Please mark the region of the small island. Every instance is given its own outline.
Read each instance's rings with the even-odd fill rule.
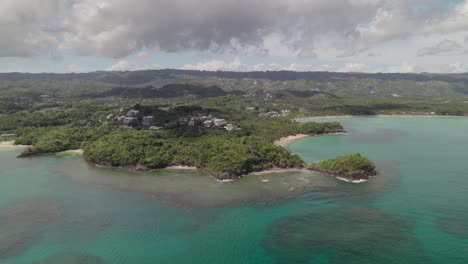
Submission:
[[[348,181],[354,182],[358,182],[369,179],[369,178],[377,175],[376,165],[370,160],[360,154],[353,154],[338,157],[317,163],[310,164],[308,168],[313,171],[318,172],[330,176],[339,178]]]

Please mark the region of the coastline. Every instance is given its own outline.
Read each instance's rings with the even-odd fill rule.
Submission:
[[[291,143],[295,141],[300,139],[310,137],[315,135],[300,134],[296,134],[298,135],[294,135],[281,138],[280,139],[273,142],[274,145],[278,146],[285,147]]]
[[[354,184],[367,182],[371,177],[367,179],[361,179],[355,180],[335,175],[329,174],[319,171],[302,168],[303,169],[295,168],[286,169],[276,168],[272,168],[274,169],[265,170],[257,172],[253,172],[245,176],[256,176],[274,174],[278,173],[297,172],[303,172],[312,173],[332,178],[337,179],[337,180],[349,183],[356,183]]]
[[[315,119],[328,118],[362,118],[383,117],[393,117],[410,118],[414,117],[415,118],[429,118],[433,117],[440,118],[468,118],[468,116],[443,115],[421,114],[394,114],[396,115],[388,114],[379,114],[375,115],[332,115],[318,116],[302,117],[294,118],[294,120],[299,121],[311,120]]]
[[[198,168],[196,167],[187,166],[177,165],[172,165],[174,166],[169,166],[163,169],[176,170],[198,170]]]
[[[345,132],[336,132],[338,133],[334,133],[314,134],[310,135],[306,134],[299,134],[285,137],[281,138],[280,139],[273,142],[273,144],[277,146],[286,147],[290,144],[300,139],[311,137],[323,136],[330,135],[344,135],[347,133]]]
[[[83,155],[84,153],[85,152],[81,149],[76,149],[74,150],[67,150],[62,152],[65,153],[69,153]]]
[[[280,168],[274,168],[272,169],[268,169],[261,171],[253,172],[246,175],[244,176],[248,176],[255,175],[253,176],[264,175],[273,174],[277,173],[296,172],[310,172],[312,171],[302,168],[288,168],[284,169]]]
[[[1,142],[0,143],[0,148],[22,148],[31,147],[28,145],[16,145],[15,146],[14,141],[3,141]]]

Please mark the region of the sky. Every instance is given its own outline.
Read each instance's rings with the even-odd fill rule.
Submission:
[[[86,72],[99,70],[116,71],[171,68],[175,69],[241,71],[289,70],[294,71],[383,72],[420,72],[453,73],[468,72],[468,0],[0,0],[0,72]]]

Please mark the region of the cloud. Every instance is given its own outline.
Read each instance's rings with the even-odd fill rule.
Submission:
[[[105,71],[130,71],[141,70],[160,69],[161,67],[162,66],[158,64],[144,65],[145,66],[137,65],[132,65],[129,61],[125,60],[121,60],[106,68]]]
[[[101,55],[118,58],[136,53],[143,49],[155,49],[167,52],[192,51],[209,51],[215,53],[241,53],[246,50],[264,51],[264,40],[271,35],[279,36],[281,45],[290,48],[298,54],[309,57],[313,56],[314,40],[318,37],[325,35],[340,36],[355,31],[356,26],[374,15],[378,1],[352,0],[329,0],[325,1],[307,0],[302,1],[264,0],[239,1],[235,0],[141,0],[137,1],[117,0],[75,0],[72,5],[66,18],[63,23],[64,33],[64,41],[60,48],[64,51],[74,52],[84,55]],[[275,52],[272,48],[267,52]]]
[[[126,71],[130,70],[130,63],[126,60],[121,60],[116,63],[112,65],[105,69],[107,71]]]
[[[402,64],[385,67],[373,67],[369,65],[361,63],[347,63],[340,67],[336,66],[332,66],[325,64],[316,65],[310,64],[299,64],[295,63],[289,64],[281,64],[277,63],[265,64],[245,64],[240,61],[240,59],[236,58],[230,62],[226,62],[222,60],[215,60],[184,65],[181,69],[189,70],[212,71],[236,71],[240,72],[259,71],[297,71],[301,72],[320,71],[351,72],[361,72],[372,73],[383,72],[409,73],[417,71],[417,67],[404,61]]]
[[[0,0],[0,57],[10,56],[25,57],[43,54],[53,54],[59,42],[56,35],[64,9],[63,1],[57,0]]]
[[[220,61],[194,63],[184,66],[194,68],[222,68],[239,70],[252,69],[285,69],[314,70],[328,64],[341,65],[333,69],[385,71],[404,60],[412,60],[429,69],[447,69],[447,64],[454,62],[448,57],[438,56],[436,60],[428,55],[448,53],[460,49],[460,53],[468,48],[468,0],[252,0],[16,0],[0,0],[0,57],[27,57],[36,56],[66,59],[81,56],[113,58],[122,64],[110,65],[109,69],[125,70],[160,67],[159,65],[131,65],[143,60],[146,64],[156,52],[167,53],[176,53],[184,59],[199,55],[214,58],[220,54],[241,58],[253,56],[268,63],[249,65]],[[177,58],[177,62],[166,63],[179,67],[181,58]],[[426,47],[428,42],[436,45]]]
[[[237,58],[230,62],[226,62],[221,60],[215,60],[197,63],[195,64],[187,64],[181,67],[182,69],[189,70],[214,71],[236,71],[240,72],[259,71],[279,71],[283,70],[290,71],[325,71],[333,69],[327,65],[318,65],[320,66],[312,65],[296,64],[294,63],[286,65],[282,65],[277,63],[265,64],[244,64]]]
[[[468,64],[464,63],[456,62],[454,63],[449,65],[449,67],[448,71],[452,73],[464,73],[468,72]]]
[[[72,64],[68,66],[68,72],[78,73],[91,72],[92,70],[92,69],[75,64]]]
[[[448,52],[456,51],[461,49],[462,47],[460,44],[454,41],[446,39],[444,39],[444,40],[440,42],[433,46],[423,48],[419,50],[418,49],[417,56],[420,57],[432,55],[435,55]]]
[[[410,64],[407,62],[403,62],[402,64],[394,66],[386,67],[388,68],[384,71],[386,72],[397,73],[412,73],[417,72],[417,67],[414,65]]]

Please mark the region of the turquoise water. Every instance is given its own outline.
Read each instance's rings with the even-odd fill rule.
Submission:
[[[338,155],[360,152],[377,162],[380,176],[362,184],[345,183],[323,176],[305,172],[293,172],[270,175],[249,176],[235,183],[219,183],[197,172],[164,170],[150,173],[135,173],[119,170],[96,168],[85,163],[80,156],[65,154],[53,155],[30,159],[15,159],[19,149],[0,149],[0,263],[12,264],[35,263],[468,263],[468,119],[458,118],[353,118],[340,120],[349,134],[308,138],[293,143],[288,147],[307,161],[317,161]]]

